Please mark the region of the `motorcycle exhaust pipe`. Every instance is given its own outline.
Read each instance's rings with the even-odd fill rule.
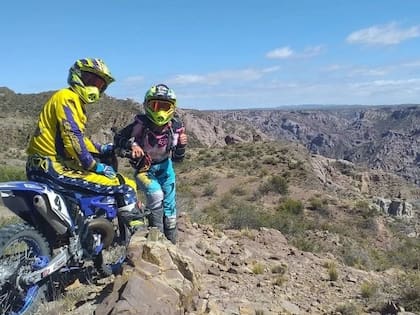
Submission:
[[[53,228],[59,235],[61,235],[65,234],[67,230],[67,226],[62,223],[60,218],[52,211],[49,204],[42,195],[35,195],[33,198],[33,204],[36,209],[42,216]]]
[[[115,234],[114,226],[113,226],[111,222],[104,218],[98,218],[91,220],[88,224],[88,229],[93,233],[98,233],[102,235],[103,248],[108,248],[111,244],[114,238]]]

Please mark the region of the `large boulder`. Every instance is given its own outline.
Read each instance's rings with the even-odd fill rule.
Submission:
[[[172,243],[166,240],[162,234],[156,230],[138,232],[133,236],[128,249],[128,263],[124,268],[122,275],[117,278],[113,285],[112,291],[95,311],[95,315],[109,315],[136,314],[140,315],[155,314],[182,314],[192,309],[194,297],[198,294],[199,281],[190,261],[186,256],[182,255]]]

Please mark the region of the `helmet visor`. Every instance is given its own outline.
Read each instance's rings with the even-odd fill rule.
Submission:
[[[149,100],[147,103],[148,108],[150,108],[153,112],[164,111],[169,111],[171,108],[172,110],[173,105],[172,103],[168,101],[158,100]]]
[[[107,83],[106,83],[105,79],[94,73],[86,71],[82,71],[81,73],[81,77],[83,82],[85,86],[92,86],[97,87],[100,92],[103,93],[107,87]]]

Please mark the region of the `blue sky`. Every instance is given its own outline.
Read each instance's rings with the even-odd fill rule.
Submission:
[[[0,86],[5,86],[19,93],[35,93],[65,88],[68,70],[75,60],[84,57],[100,57],[106,62],[117,80],[106,90],[108,95],[121,99],[130,98],[141,102],[145,92],[152,84],[166,83],[177,92],[179,107],[199,109],[227,109],[269,107],[305,104],[387,104],[420,103],[420,1],[416,0],[244,0],[240,1],[226,0],[170,0],[152,1],[130,0],[89,0],[56,1],[4,0],[0,5],[1,46],[0,53]]]

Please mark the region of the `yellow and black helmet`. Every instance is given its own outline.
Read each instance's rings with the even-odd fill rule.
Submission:
[[[99,100],[101,94],[105,91],[109,84],[115,81],[109,69],[102,59],[93,58],[78,59],[69,70],[68,83],[74,92],[76,92],[85,103],[93,103]]]
[[[159,126],[162,126],[169,122],[172,119],[175,112],[176,104],[177,103],[176,96],[174,91],[164,84],[159,84],[153,86],[147,91],[145,95],[143,104],[146,116],[154,123]]]

